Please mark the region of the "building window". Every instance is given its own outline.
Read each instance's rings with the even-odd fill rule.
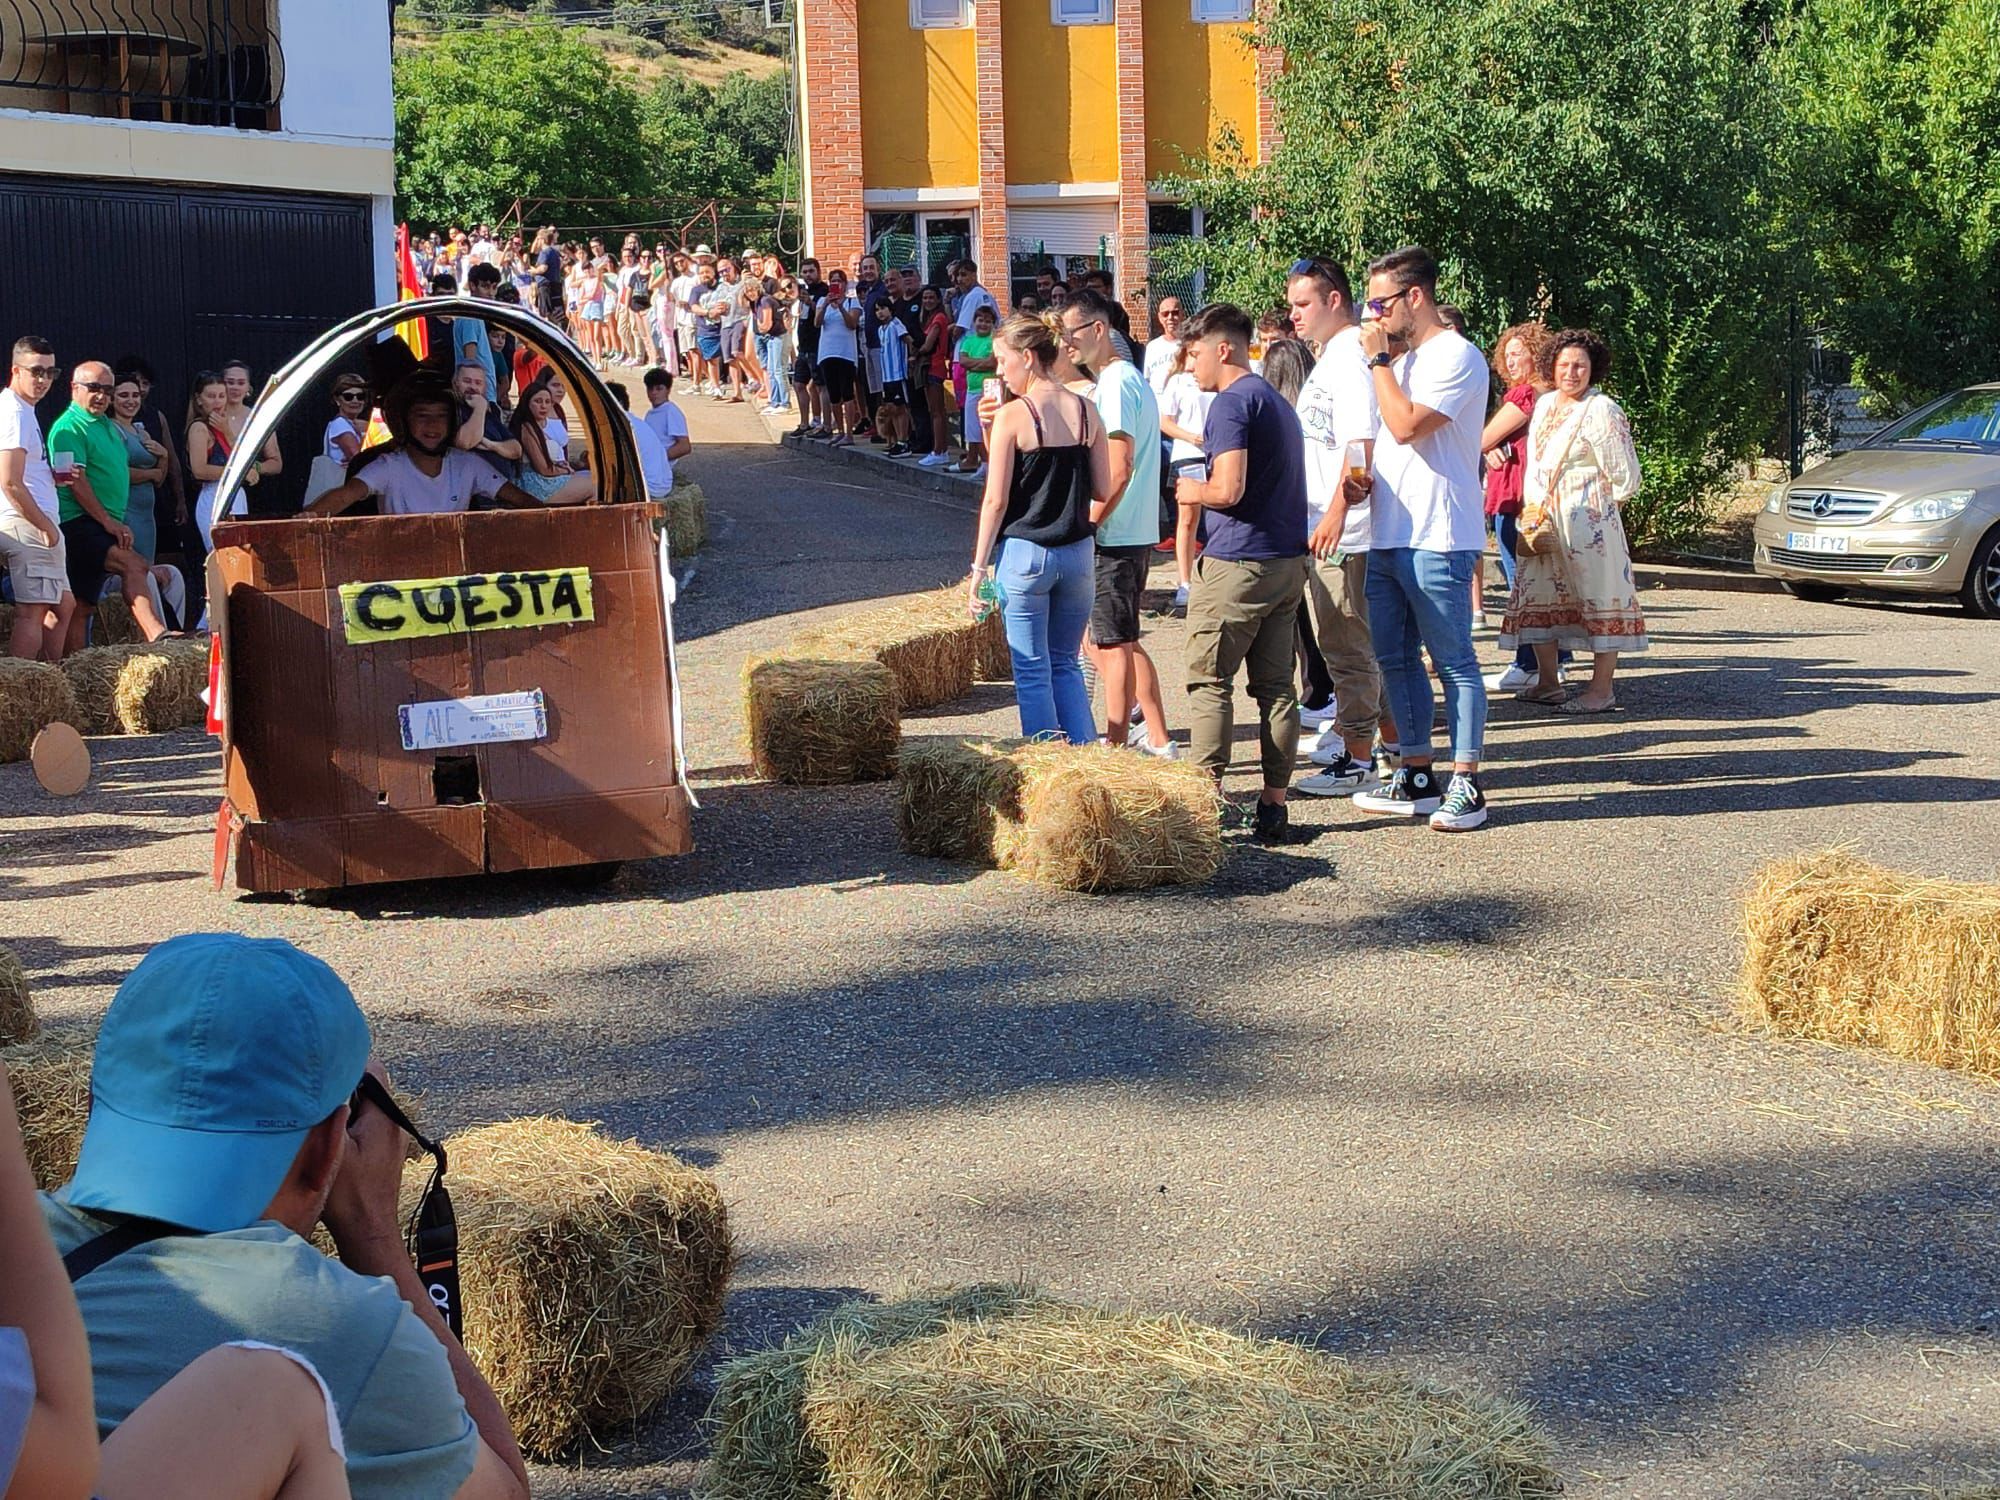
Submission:
[[[1232,23],[1249,21],[1253,15],[1253,0],[1192,0],[1192,16],[1196,23]]]
[[[917,29],[970,27],[972,23],[971,0],[910,0],[910,25]]]
[[[1051,0],[1052,22],[1058,26],[1108,24],[1112,22],[1111,0]]]

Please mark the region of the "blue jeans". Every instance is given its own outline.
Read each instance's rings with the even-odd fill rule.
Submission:
[[[1095,597],[1094,543],[1089,537],[1053,550],[1015,537],[1003,540],[995,577],[1003,595],[1003,622],[1011,657],[1022,734],[1029,739],[1060,736],[1076,744],[1093,744],[1098,736],[1091,698],[1083,678],[1078,654]]]
[[[756,347],[759,363],[766,372],[769,383],[769,404],[782,407],[789,404],[789,390],[782,364],[782,335],[758,334]]]
[[[1502,514],[1494,516],[1494,526],[1503,573],[1510,596],[1515,589],[1519,570],[1518,557],[1519,523],[1517,515]],[[1535,674],[1539,669],[1533,647],[1524,643],[1517,647],[1515,663],[1524,673]],[[1565,647],[1559,653],[1559,661],[1565,665],[1572,660],[1572,652]]]
[[[1370,551],[1366,593],[1374,645],[1384,682],[1385,707],[1394,715],[1402,754],[1430,757],[1435,703],[1419,647],[1427,647],[1445,688],[1453,760],[1476,763],[1481,754],[1488,702],[1471,633],[1470,581],[1481,554],[1471,551],[1443,553],[1402,548]]]

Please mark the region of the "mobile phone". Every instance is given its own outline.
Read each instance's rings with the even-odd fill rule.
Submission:
[[[1208,463],[1206,456],[1196,455],[1174,460],[1170,463],[1170,473],[1175,477],[1195,477],[1206,478]]]

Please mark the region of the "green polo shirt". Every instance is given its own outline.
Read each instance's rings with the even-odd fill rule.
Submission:
[[[109,415],[95,416],[74,401],[49,428],[47,443],[49,454],[64,450],[74,455],[99,503],[113,521],[122,522],[127,510],[130,492],[130,463],[122,433]],[[69,486],[58,486],[59,521],[67,521],[86,514]]]

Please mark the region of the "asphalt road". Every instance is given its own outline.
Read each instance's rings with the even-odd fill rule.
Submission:
[[[139,952],[170,933],[209,927],[288,936],[335,964],[364,1000],[388,1061],[445,1129],[542,1110],[596,1121],[714,1168],[743,1250],[722,1349],[758,1348],[843,1296],[988,1277],[1027,1277],[1064,1294],[1176,1309],[1528,1399],[1559,1438],[1571,1493],[1596,1500],[1923,1495],[2000,1473],[2000,1098],[1992,1086],[1908,1064],[1758,1038],[1734,1019],[1740,889],[1762,860],[1829,841],[1940,874],[1986,878],[2000,865],[2000,628],[1945,611],[1687,592],[1647,598],[1656,649],[1630,664],[1618,715],[1577,721],[1502,702],[1490,728],[1491,826],[1463,838],[1360,821],[1343,803],[1295,803],[1309,841],[1276,852],[1238,845],[1210,889],[1078,898],[898,852],[883,786],[795,791],[748,780],[738,704],[740,662],[823,612],[963,576],[972,517],[950,501],[887,490],[769,444],[752,416],[689,402],[717,533],[678,610],[700,849],[582,897],[527,879],[353,893],[331,908],[231,901],[206,888],[215,758],[199,735],[94,742],[100,779],[76,804],[51,805],[22,766],[0,767],[0,922],[54,1018],[94,1016]],[[698,1455],[707,1374],[651,1423],[569,1468],[540,1471],[539,1492],[574,1499],[682,1494]],[[1010,692],[990,687],[905,731],[1011,730]],[[1173,678],[1178,622],[1159,618],[1152,641]]]

